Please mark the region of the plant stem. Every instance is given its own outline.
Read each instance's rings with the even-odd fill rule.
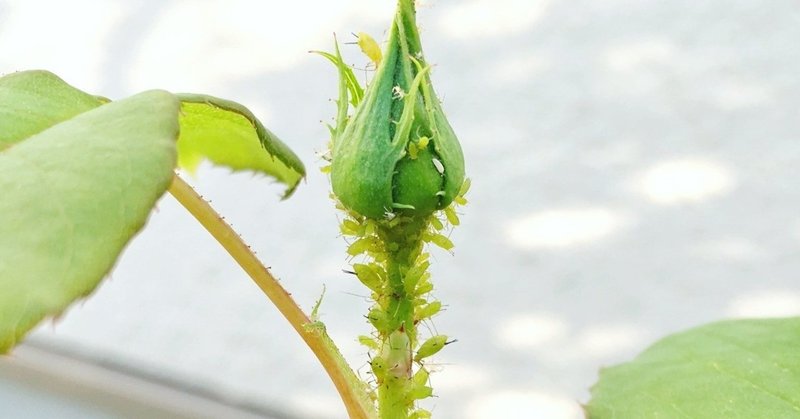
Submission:
[[[272,302],[314,353],[332,380],[344,403],[350,418],[366,419],[374,417],[374,409],[371,403],[361,394],[360,381],[351,370],[326,334],[315,325],[255,255],[243,240],[199,194],[179,176],[175,175],[169,191],[225,249]]]
[[[415,297],[407,292],[405,285],[405,276],[420,254],[422,247],[421,234],[428,224],[428,218],[408,218],[406,223],[394,226],[381,226],[377,231],[384,244],[387,257],[386,268],[388,278],[387,293],[382,299],[389,318],[391,330],[381,336],[382,344],[378,356],[385,360],[389,370],[379,382],[378,391],[378,410],[381,419],[404,419],[409,417],[409,413],[415,402],[407,397],[412,376],[412,367],[413,350],[416,346],[417,333],[414,318]]]

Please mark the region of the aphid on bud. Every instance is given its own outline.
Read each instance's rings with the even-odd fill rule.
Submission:
[[[462,184],[458,194],[454,197],[454,201],[459,205],[466,205],[467,201],[465,197],[466,193],[469,191],[471,184],[471,180],[467,177]]]
[[[419,362],[423,359],[431,356],[437,353],[447,344],[452,343],[447,341],[447,336],[443,335],[438,335],[428,339],[421,345],[416,354],[414,358],[414,362]]]
[[[421,150],[426,148],[430,141],[430,138],[425,136],[418,138],[418,148]]]
[[[450,206],[449,206],[444,209],[444,213],[449,223],[454,226],[458,226],[460,224],[460,220],[454,209],[452,205]]]
[[[409,157],[413,160],[417,159],[418,155],[418,150],[419,150],[417,146],[413,141],[409,141],[407,149],[408,149],[408,153]]]
[[[367,236],[371,236],[375,234],[377,230],[377,224],[372,220],[367,220],[364,224],[365,228],[364,229],[364,235]]]
[[[362,229],[360,225],[354,221],[346,219],[340,224],[340,230],[342,234],[350,236],[357,236],[361,235],[361,231]]]
[[[470,178],[466,178],[462,184],[458,194],[460,196],[464,196],[469,190],[471,186],[471,180]]]
[[[379,65],[382,59],[382,53],[380,48],[377,42],[369,35],[363,32],[359,32],[357,36],[358,38],[357,43],[362,51],[376,66]]]

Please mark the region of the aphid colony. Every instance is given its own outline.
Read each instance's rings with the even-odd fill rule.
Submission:
[[[417,335],[417,324],[428,321],[442,310],[442,302],[429,298],[434,286],[430,280],[430,255],[425,249],[426,244],[431,243],[448,251],[453,250],[453,244],[443,231],[460,223],[456,208],[467,203],[464,197],[471,183],[466,179],[457,197],[451,205],[423,220],[387,210],[385,218],[381,220],[369,219],[346,209],[337,202],[337,207],[346,214],[340,225],[340,232],[353,240],[346,251],[350,256],[363,258],[362,262],[353,264],[352,272],[364,286],[370,290],[372,300],[376,302],[365,317],[375,329],[375,336],[360,336],[358,341],[372,351],[371,370],[378,387],[398,380],[403,382],[405,403],[411,404],[418,400],[432,396],[433,390],[428,384],[429,371],[424,366],[425,360],[440,351],[449,341],[446,335],[436,335],[421,341]],[[418,408],[411,417],[427,418],[428,412]]]

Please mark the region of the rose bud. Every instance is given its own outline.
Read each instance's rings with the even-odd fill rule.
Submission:
[[[430,81],[430,69],[423,57],[416,20],[413,0],[400,0],[386,47],[377,67],[376,73],[351,117],[343,121],[341,107],[338,122],[343,129],[334,131],[331,170],[332,189],[344,207],[369,218],[380,219],[395,213],[424,217],[449,205],[458,194],[464,180],[464,159],[460,145],[443,111]],[[348,101],[340,98],[340,106]]]

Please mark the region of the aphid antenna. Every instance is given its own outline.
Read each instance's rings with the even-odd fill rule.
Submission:
[[[343,294],[351,296],[360,298],[364,300],[366,302],[372,302],[372,300],[370,296],[363,295],[355,293],[349,292],[343,292]]]

